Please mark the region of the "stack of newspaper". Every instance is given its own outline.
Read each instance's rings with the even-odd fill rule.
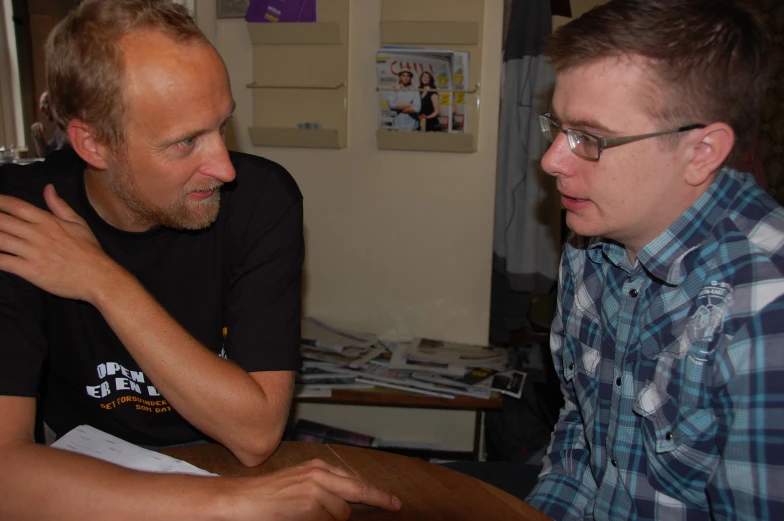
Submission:
[[[329,397],[333,388],[345,389],[381,386],[448,399],[457,396],[465,396],[487,399],[494,390],[519,399],[525,380],[525,373],[508,369],[507,352],[502,348],[480,346],[422,338],[417,338],[406,341],[392,341],[380,339],[375,335],[337,329],[309,316],[302,323],[302,343],[303,367],[297,378],[296,396]]]

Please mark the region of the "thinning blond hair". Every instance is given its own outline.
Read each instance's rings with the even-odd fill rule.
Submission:
[[[117,151],[124,149],[126,108],[123,94],[124,58],[120,42],[127,35],[138,30],[160,31],[180,43],[211,45],[184,7],[166,0],[88,0],[82,3],[55,27],[47,41],[47,79],[51,108],[57,124],[64,130],[72,119],[80,119],[91,126],[98,141]]]

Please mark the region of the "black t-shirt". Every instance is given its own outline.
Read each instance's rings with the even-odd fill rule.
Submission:
[[[291,175],[277,163],[247,154],[231,153],[237,178],[222,189],[220,210],[216,222],[206,230],[186,231],[158,228],[142,233],[123,232],[103,221],[89,204],[84,187],[84,162],[70,149],[52,153],[44,162],[26,166],[10,165],[0,167],[0,191],[47,209],[42,195],[45,184],[53,183],[59,195],[87,222],[106,253],[136,277],[153,297],[200,343],[249,372],[299,369],[299,351],[302,265],[304,254],[301,193]],[[80,424],[88,424],[133,443],[159,446],[205,439],[172,408],[134,361],[96,308],[86,302],[55,297],[13,275],[0,271],[0,395],[35,397],[40,394],[45,406],[45,420],[59,436]],[[224,340],[223,327],[229,332]]]

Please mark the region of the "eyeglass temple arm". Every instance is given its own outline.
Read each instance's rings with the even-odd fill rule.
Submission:
[[[693,124],[673,130],[659,132],[640,135],[614,138],[602,138],[601,142],[602,148],[607,148],[653,137],[663,136],[668,134],[679,133],[705,127],[703,124]]]

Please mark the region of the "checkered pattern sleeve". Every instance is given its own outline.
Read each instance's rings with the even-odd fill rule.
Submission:
[[[525,501],[555,520],[570,519],[580,519],[595,495],[597,486],[590,468],[590,452],[584,433],[584,423],[577,402],[573,382],[564,380],[563,351],[565,343],[570,340],[565,327],[564,309],[571,309],[574,299],[574,282],[566,255],[563,256],[561,268],[557,312],[551,330],[551,347],[556,370],[561,380],[561,386],[565,401],[555,428],[538,484]]]

